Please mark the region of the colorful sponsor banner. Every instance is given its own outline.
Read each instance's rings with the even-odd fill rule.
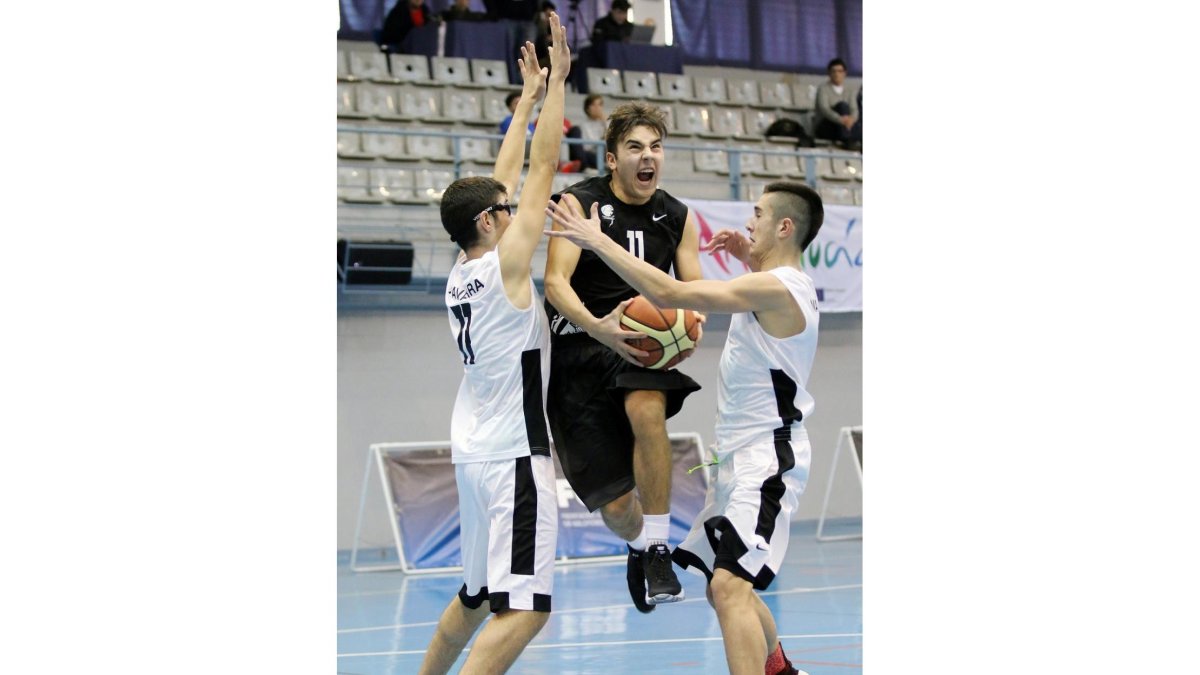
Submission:
[[[815,283],[822,312],[841,312],[862,311],[862,207],[826,204],[824,222],[816,238],[808,247],[802,257],[804,268]],[[700,231],[700,243],[703,248],[717,231],[728,228],[743,231],[753,212],[753,203],[684,199],[695,215]],[[747,267],[723,252],[716,255],[701,253],[701,265],[704,279],[730,279],[748,271]]]

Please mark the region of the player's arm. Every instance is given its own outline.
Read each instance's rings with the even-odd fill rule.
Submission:
[[[620,325],[620,316],[632,299],[622,302],[607,316],[600,318],[594,317],[571,286],[570,281],[579,260],[581,249],[567,238],[553,237],[548,242],[547,264],[544,279],[546,298],[560,314],[585,330],[589,335],[615,352],[629,362],[640,365],[634,356],[647,356],[648,353],[630,346],[626,340],[644,336],[640,333],[623,330]],[[569,193],[564,193],[558,205],[562,209],[578,215],[582,214],[582,209],[577,199]]]
[[[691,281],[703,278],[699,258],[699,229],[691,209],[689,209],[687,215],[681,239],[676,249],[674,260],[675,277],[682,281]]]
[[[685,307],[703,311],[734,312],[787,310],[795,304],[790,293],[779,278],[767,273],[752,273],[727,281],[704,280],[680,281],[636,257],[600,231],[597,205],[593,205],[591,218],[585,221],[575,213],[550,202],[546,210],[560,229],[548,233],[552,238],[567,238],[579,247],[594,251],[609,267],[654,304],[664,307]]]
[[[550,49],[551,64],[546,99],[531,143],[529,168],[522,194],[522,200],[526,205],[513,216],[513,221],[502,236],[497,249],[501,267],[501,274],[509,297],[518,307],[528,305],[530,263],[545,224],[545,214],[539,206],[548,201],[559,158],[563,132],[565,81],[570,69],[570,52],[563,27],[556,13],[550,15],[551,44]],[[532,44],[528,44],[529,53],[533,53]]]
[[[518,62],[524,82],[522,93],[497,156],[492,177],[505,185],[506,191],[510,198],[515,194],[524,160],[526,140],[526,128],[540,92],[545,86],[547,74],[546,69],[539,69],[532,43],[527,42],[521,48],[522,57]]]

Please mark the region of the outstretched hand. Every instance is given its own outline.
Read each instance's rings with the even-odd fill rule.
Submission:
[[[550,200],[545,211],[562,229],[558,230],[544,230],[545,234],[551,237],[564,238],[583,249],[594,250],[601,241],[608,238],[601,232],[598,211],[598,202],[594,202],[591,206],[591,218],[587,220],[581,219],[570,207]]]
[[[539,68],[535,50],[533,43],[528,41],[520,48],[521,58],[518,62],[523,80],[523,87],[520,100],[536,102],[545,90],[545,85],[548,74],[547,68]]]
[[[723,229],[716,233],[708,243],[701,247],[702,251],[710,253],[715,256],[718,251],[724,251],[744,264],[749,265],[750,257],[749,253],[750,243],[747,237],[739,231],[728,229]]]
[[[571,55],[566,36],[566,30],[556,12],[551,11],[549,18],[551,45],[549,49],[550,66],[552,77],[559,82],[565,81],[571,67]]]
[[[600,319],[596,327],[588,331],[589,335],[612,350],[629,363],[640,366],[644,365],[635,357],[646,357],[650,354],[627,343],[628,340],[638,339],[648,337],[643,333],[626,329],[621,326],[620,319],[628,305],[633,302],[634,297],[620,303],[607,315]]]

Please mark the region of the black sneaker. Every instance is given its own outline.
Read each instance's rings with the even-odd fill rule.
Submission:
[[[646,579],[643,567],[643,560],[644,552],[635,550],[627,545],[628,552],[627,565],[627,578],[628,588],[635,607],[642,613],[648,613],[654,610],[654,606],[646,602]]]
[[[649,547],[643,556],[643,568],[646,581],[646,600],[650,605],[676,602],[684,599],[684,594],[680,583],[673,568],[670,551],[665,544],[654,544]]]

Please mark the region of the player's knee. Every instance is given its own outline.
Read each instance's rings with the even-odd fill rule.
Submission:
[[[751,592],[751,586],[749,582],[722,569],[715,572],[708,589],[711,602],[715,608],[720,609],[724,607],[736,606],[747,601]]]
[[[633,493],[629,492],[609,502],[600,508],[603,517],[611,522],[624,522],[633,516],[634,512],[634,500]]]
[[[625,403],[625,410],[635,435],[639,437],[652,433],[665,433],[666,411],[666,398],[665,393],[658,391],[635,391],[626,396]]]

